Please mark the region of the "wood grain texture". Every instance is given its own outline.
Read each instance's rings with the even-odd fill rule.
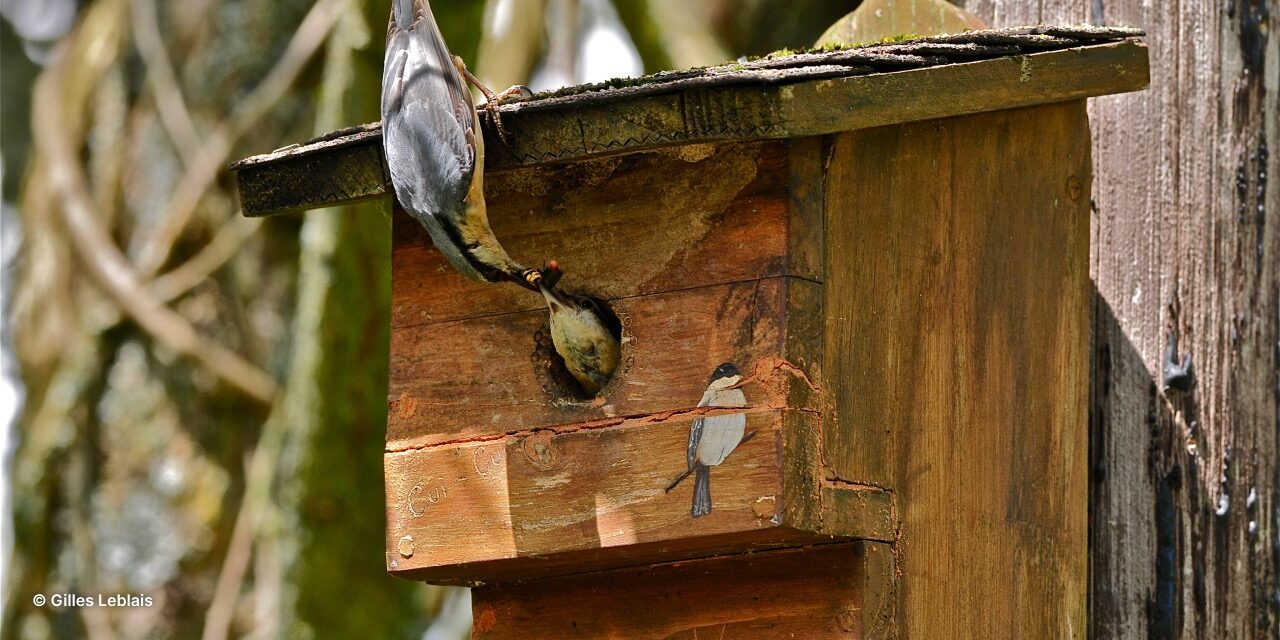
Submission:
[[[536,638],[661,638],[694,640],[698,638],[845,638],[856,640],[883,638],[883,621],[893,588],[894,574],[883,545],[872,543],[849,543],[676,563],[504,585],[488,585],[474,590],[474,638],[486,640]]]
[[[1079,638],[1086,632],[1087,490],[1088,218],[1089,152],[1084,103],[1076,102],[853,132],[837,137],[828,167],[826,376],[835,396],[836,427],[825,430],[823,460],[836,479],[891,488],[899,508],[899,633],[910,638],[1026,637]]]
[[[811,317],[815,311],[788,308],[798,300],[792,289],[818,286],[803,280],[778,277],[670,292],[607,301],[623,324],[622,365],[595,401],[574,399],[552,376],[546,311],[542,309],[405,328],[392,328],[387,445],[389,451],[583,423],[619,424],[627,419],[694,408],[704,392],[711,372],[721,363],[731,362],[747,373],[760,369],[761,375],[744,387],[751,408],[809,408],[802,368],[785,368],[789,349],[802,352],[800,338],[788,331],[787,319],[793,314]]]
[[[822,282],[825,270],[824,210],[825,196],[824,136],[814,136],[788,140],[788,164],[787,168],[789,205],[787,238],[789,274],[817,282]]]
[[[1095,166],[1091,272],[1095,287],[1095,323],[1093,339],[1091,573],[1091,635],[1096,638],[1274,639],[1280,632],[1280,499],[1280,459],[1280,189],[1275,188],[1280,144],[1280,11],[1275,2],[1188,2],[1164,4],[1125,0],[1046,0],[1037,4],[1004,0],[967,0],[966,7],[997,25],[1084,21],[1141,26],[1150,34],[1152,83],[1148,92],[1094,100],[1090,105]],[[1163,389],[1161,371],[1171,329],[1179,334],[1179,352],[1192,354],[1196,381],[1190,392]]]
[[[527,265],[540,266],[553,257],[566,270],[563,285],[573,290],[606,300],[790,274],[812,275],[812,259],[793,246],[798,232],[788,231],[788,144],[779,142],[692,147],[555,166],[527,168],[487,176],[486,195],[492,229],[510,254]],[[398,328],[500,313],[546,308],[541,297],[519,288],[470,281],[449,266],[419,223],[401,214],[394,222],[392,324]],[[791,254],[801,255],[802,264],[793,268]]]
[[[517,579],[751,550],[825,540],[830,537],[893,540],[893,507],[888,493],[874,488],[824,485],[815,464],[806,474],[793,473],[783,452],[793,451],[797,442],[818,440],[817,423],[798,411],[749,412],[746,431],[752,435],[711,472],[712,514],[695,519],[689,515],[693,481],[683,483],[667,494],[664,489],[684,468],[690,419],[637,421],[617,427],[575,430],[562,433],[544,431],[477,442],[387,453],[385,458],[388,505],[387,549],[389,571],[435,582]],[[799,512],[788,503],[797,497],[810,501],[817,513]],[[796,483],[820,489],[816,496],[789,486]]]
[[[929,119],[1006,109],[1144,89],[1149,84],[1146,45],[1132,40],[1095,47],[996,59],[977,64],[916,70],[910,78],[904,74],[888,74],[818,81],[794,87],[786,104],[786,119],[804,123],[799,129],[804,133],[831,133]],[[823,107],[824,101],[833,101],[844,106],[837,111]]]

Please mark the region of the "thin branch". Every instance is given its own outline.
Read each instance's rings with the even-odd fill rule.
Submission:
[[[55,208],[79,256],[92,280],[117,301],[121,308],[160,343],[180,354],[186,355],[208,369],[229,385],[264,403],[270,403],[276,395],[278,385],[271,376],[226,348],[203,339],[184,318],[149,295],[133,266],[115,245],[108,231],[104,227],[87,190],[86,177],[62,125],[60,91],[66,68],[66,45],[60,45],[49,65],[36,82],[33,107],[33,127],[36,146],[45,159],[51,185],[60,197],[61,205]]]
[[[650,73],[671,69],[681,69],[686,67],[675,64],[668,46],[670,41],[666,37],[666,31],[676,26],[664,23],[652,6],[654,0],[615,0],[613,4],[620,20],[642,61],[645,73]],[[695,6],[690,2],[686,13],[697,13],[706,11],[700,4]],[[681,15],[678,19],[682,22],[690,19],[688,15]]]
[[[138,254],[138,270],[146,277],[153,275],[163,266],[178,238],[226,163],[236,141],[257,123],[286,93],[311,58],[327,38],[338,18],[338,0],[323,0],[317,2],[303,20],[278,62],[268,74],[238,106],[227,120],[216,126],[194,155],[194,160],[181,177],[158,225],[151,228],[151,233],[142,239]]]
[[[91,487],[87,486],[94,475],[87,469],[89,456],[85,449],[96,444],[82,440],[85,434],[81,433],[78,451],[71,455],[78,481],[73,484],[70,513],[72,546],[77,566],[77,585],[85,592],[92,592],[100,586],[97,577],[97,548],[92,536],[89,512]],[[88,640],[113,640],[116,636],[111,620],[109,609],[90,606],[79,609]]]
[[[194,256],[170,271],[151,280],[146,286],[148,294],[158,302],[167,304],[182,296],[203,282],[235,256],[245,243],[261,227],[261,218],[248,218],[235,213],[219,230],[211,241]],[[91,332],[101,333],[119,324],[123,317],[118,308],[113,305],[109,311],[105,310],[95,315],[100,320],[92,325]]]
[[[246,640],[252,639],[269,640],[279,636],[280,614],[282,605],[281,594],[284,578],[282,570],[280,554],[282,531],[275,535],[258,535],[254,556],[254,608],[252,629],[246,636]]]
[[[161,32],[154,0],[132,0],[130,10],[136,45],[146,67],[148,76],[154,89],[157,108],[161,120],[185,166],[189,167],[194,163],[196,150],[199,146],[200,138],[191,116],[164,43]]]
[[[547,9],[551,23],[549,27],[549,44],[546,51],[545,68],[552,70],[552,77],[568,85],[576,84],[579,70],[579,54],[581,19],[580,0],[554,0]]]
[[[194,256],[179,266],[152,280],[147,288],[151,296],[161,302],[167,303],[181,296],[201,283],[233,257],[245,243],[261,226],[261,218],[248,218],[233,212],[232,217],[218,230],[213,239]]]
[[[227,552],[222,565],[206,617],[201,640],[226,640],[230,626],[252,555],[257,528],[270,504],[270,490],[283,449],[287,433],[288,421],[285,417],[287,403],[283,399],[275,404],[263,427],[262,434],[246,466],[245,493],[235,520]]]
[[[182,11],[181,20],[179,26],[178,41],[187,42],[197,37],[198,31],[204,23],[212,8],[221,0],[188,0],[182,4]]]

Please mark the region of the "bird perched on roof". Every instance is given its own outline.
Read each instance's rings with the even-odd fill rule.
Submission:
[[[395,194],[406,211],[426,228],[435,245],[454,268],[471,279],[489,282],[511,281],[536,292],[539,273],[514,261],[501,246],[489,226],[483,191],[484,143],[477,110],[473,106],[463,77],[467,78],[488,96],[487,107],[502,135],[495,104],[506,95],[529,97],[528,88],[516,87],[496,96],[470,74],[460,59],[450,54],[426,0],[394,0],[388,28],[381,100],[384,148]]]
[[[692,473],[696,476],[690,515],[695,518],[709,514],[712,509],[710,489],[710,467],[720,465],[738,445],[750,438],[752,434],[744,435],[747,417],[743,412],[726,415],[714,415],[695,419],[691,425],[687,448],[687,469],[666,487],[666,492],[670,492]],[[732,363],[723,363],[713,372],[708,386],[699,403],[698,407],[726,407],[741,408],[746,407],[745,393],[737,387],[744,377]]]
[[[612,376],[620,362],[620,344],[618,339],[606,325],[599,309],[591,300],[565,294],[555,286],[561,274],[557,261],[551,261],[535,281],[550,311],[550,331],[554,348],[565,362],[566,368],[587,394],[596,395]]]

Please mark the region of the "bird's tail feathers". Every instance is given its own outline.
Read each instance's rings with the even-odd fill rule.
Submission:
[[[399,30],[407,30],[412,24],[414,17],[414,0],[393,0],[393,21]]]
[[[428,31],[438,31],[438,27],[435,23],[435,19],[430,7],[428,0],[391,0],[392,8],[388,28],[389,35],[393,32],[405,32],[410,30],[416,22],[424,19],[429,26]]]
[[[692,517],[696,518],[708,514],[712,511],[712,506],[710,490],[710,468],[704,465],[698,465],[696,469],[695,482],[691,512]]]

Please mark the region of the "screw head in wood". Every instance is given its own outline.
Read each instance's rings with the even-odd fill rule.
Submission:
[[[553,434],[549,431],[538,431],[522,440],[522,451],[529,462],[535,467],[546,472],[556,467],[559,460],[559,452],[553,440]]]
[[[413,537],[409,535],[405,535],[398,541],[398,550],[401,556],[408,558],[413,555],[415,548]]]

